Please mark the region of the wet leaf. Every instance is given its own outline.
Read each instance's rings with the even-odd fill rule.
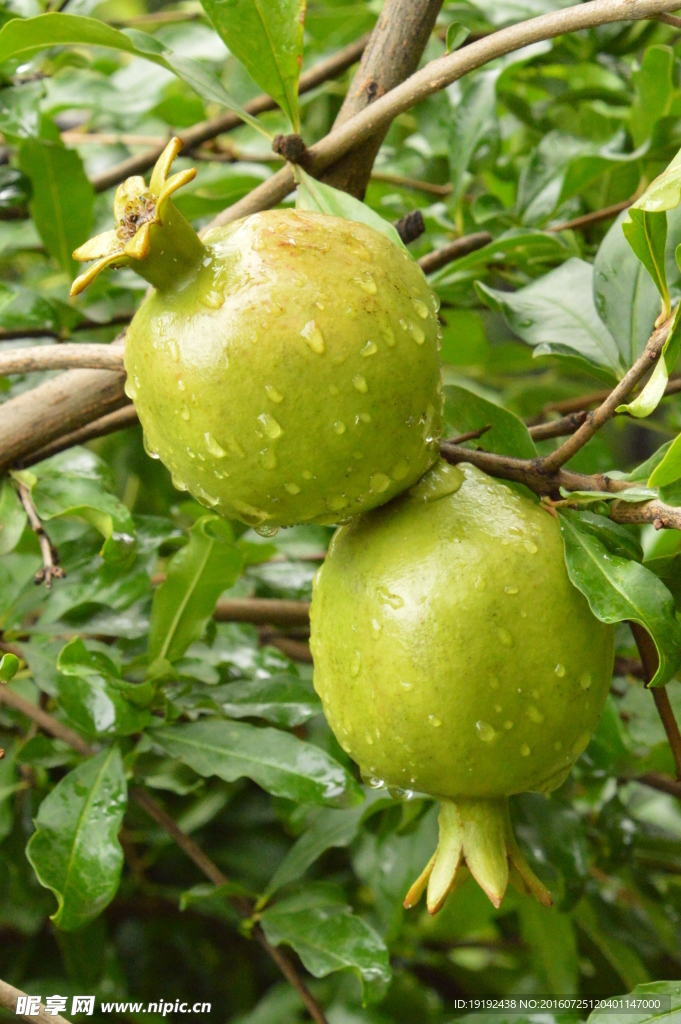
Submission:
[[[296,203],[298,209],[309,210],[366,224],[383,234],[401,248],[406,249],[395,227],[364,203],[347,193],[336,189],[313,178],[297,166],[296,171],[299,181]]]

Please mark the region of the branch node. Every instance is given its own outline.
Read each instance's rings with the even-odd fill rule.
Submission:
[[[415,240],[423,234],[426,230],[424,220],[421,211],[417,209],[408,213],[393,224],[405,245]]]
[[[289,162],[301,165],[307,154],[307,148],[305,143],[301,136],[297,134],[293,134],[287,135],[279,134],[274,137],[272,144],[272,150]]]
[[[47,589],[51,589],[53,579],[64,578],[66,574],[59,564],[59,557],[57,549],[53,546],[45,531],[32,499],[29,488],[24,483],[19,483],[19,496],[30,524],[38,539],[43,560],[43,567],[35,573],[34,582],[37,586],[44,583]]]

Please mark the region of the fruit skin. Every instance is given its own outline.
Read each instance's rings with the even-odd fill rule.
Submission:
[[[613,629],[594,618],[585,599],[567,577],[558,523],[544,508],[471,466],[450,467],[441,461],[410,491],[387,506],[357,518],[336,532],[327,559],[317,576],[311,611],[314,682],[333,732],[369,778],[443,798],[495,798],[529,790],[549,790],[560,784],[585,748],[601,714],[610,683],[614,653]]]
[[[133,399],[146,434],[148,451],[157,453],[173,475],[174,482],[226,516],[268,527],[306,522],[331,523],[386,502],[414,482],[435,461],[441,428],[441,397],[436,302],[418,265],[385,236],[362,224],[309,212],[281,210],[260,213],[209,233],[204,240],[207,255],[194,274],[179,287],[158,288],[142,304],[127,332],[125,356],[129,396]]]

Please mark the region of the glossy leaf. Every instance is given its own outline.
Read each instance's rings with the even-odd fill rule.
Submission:
[[[579,513],[561,509],[559,516],[568,573],[572,582],[586,597],[593,613],[602,621],[611,623],[629,621],[637,622],[649,632],[658,651],[659,665],[650,685],[662,685],[674,676],[681,665],[681,624],[676,620],[674,600],[670,592],[655,575],[639,563],[615,554],[593,531],[593,516],[587,529],[582,526]]]
[[[490,426],[475,444],[487,451],[523,458],[534,458],[537,454],[537,449],[524,423],[510,411],[478,394],[470,388],[457,385],[446,385],[444,390],[445,396],[445,420],[450,431],[463,434]]]
[[[577,356],[618,376],[623,375],[623,366],[616,343],[599,317],[592,298],[592,266],[584,261],[572,258],[560,267],[514,293],[497,291],[481,283],[477,286],[482,298],[492,308],[502,313],[509,326],[517,335],[534,348],[537,355],[552,354]]]
[[[656,121],[670,113],[674,95],[674,53],[670,46],[653,45],[646,49],[640,68],[631,75],[636,92],[636,99],[631,109],[630,128],[635,145],[641,145],[651,134]]]
[[[655,178],[640,198],[636,200],[630,210],[637,210],[655,214],[671,210],[678,206],[681,201],[681,152],[680,150],[662,173]]]
[[[178,725],[153,731],[153,740],[171,756],[179,759],[204,777],[215,775],[229,782],[244,776],[252,779],[270,793],[301,802],[318,803],[339,806],[355,804],[362,799],[361,791],[347,771],[329,755],[314,745],[301,741],[291,734],[271,728],[260,728],[241,722],[228,722],[221,719],[206,719],[193,723]]]
[[[275,725],[291,728],[301,725],[313,717],[322,713],[321,703],[311,683],[292,675],[276,674],[268,678],[232,683],[211,692],[211,696],[226,716],[238,719],[248,717],[262,718]]]
[[[117,837],[127,805],[127,790],[121,755],[116,747],[110,747],[80,765],[63,778],[41,804],[35,821],[36,829],[28,844],[27,856],[43,886],[52,890],[58,901],[58,908],[51,918],[59,928],[69,932],[81,927],[101,913],[116,895],[123,863],[123,852]]]
[[[44,521],[65,516],[73,516],[86,521],[96,529],[105,539],[100,555],[107,561],[120,561],[131,556],[134,550],[135,530],[132,518],[127,508],[111,492],[111,484],[105,464],[93,453],[84,448],[75,447],[35,465],[31,470],[16,471],[12,474],[29,488],[38,516]]]
[[[298,209],[309,210],[366,224],[385,235],[399,247],[406,249],[395,227],[364,203],[347,193],[336,189],[310,176],[298,166],[295,172],[299,180],[296,203]]]
[[[681,478],[681,434],[668,447],[662,459],[653,470],[648,481],[649,486],[654,487],[662,487],[670,485]]]
[[[681,982],[674,980],[670,981],[657,981],[637,984],[629,994],[632,1001],[632,1008],[627,1010],[626,1016],[627,1024],[669,1024],[681,1010]],[[612,1024],[612,1009],[595,1009],[589,1016],[586,1024]],[[655,1008],[659,998],[665,1002],[660,1009]],[[642,1009],[636,1009],[636,1003],[642,1004]],[[668,1009],[667,997],[671,1004]]]
[[[20,539],[25,527],[27,520],[26,514],[16,492],[9,479],[5,477],[0,485],[0,556],[11,552],[16,546]]]
[[[199,518],[190,531],[189,542],[174,555],[168,565],[166,580],[155,593],[152,608],[149,638],[149,663],[178,660],[192,642],[200,638],[222,592],[234,584],[242,569],[242,556],[234,543],[230,525],[216,515],[207,515]]]
[[[629,220],[625,220],[622,225],[623,232],[631,247],[650,275],[662,299],[662,310],[660,320],[666,319],[670,312],[670,300],[666,277],[665,252],[667,233],[667,218],[665,212],[653,212],[633,206],[629,211]]]
[[[64,647],[59,656],[57,665],[60,673],[57,683],[57,690],[60,705],[78,730],[89,737],[98,735],[125,736],[140,732],[150,724],[153,718],[147,709],[154,695],[154,690],[150,683],[137,684],[125,682],[121,677],[112,661],[101,652],[88,650],[81,639],[74,639]]]
[[[214,26],[229,49],[244,65],[252,77],[278,104],[287,116],[294,130],[298,131],[300,124],[298,101],[298,83],[303,50],[303,25],[307,0],[202,0],[202,4]]]
[[[496,86],[503,69],[499,67],[479,73],[462,83],[457,82],[450,86],[448,92],[453,107],[450,124],[451,175],[455,199],[459,198],[465,186],[467,169],[477,150],[484,140],[498,137],[499,129],[496,111],[497,101]],[[459,27],[459,34],[464,31],[462,42],[470,32]]]
[[[8,22],[0,31],[0,64],[11,59],[27,59],[43,49],[65,45],[83,45],[102,46],[122,51],[154,62],[178,75],[204,98],[237,113],[239,117],[261,133],[267,134],[260,123],[235,102],[216,78],[205,71],[201,64],[189,58],[177,56],[154,37],[134,29],[123,32],[92,18],[55,12]]]
[[[388,951],[381,937],[361,918],[351,913],[351,909],[342,899],[334,898],[327,888],[308,886],[299,893],[281,900],[262,913],[261,923],[268,941],[275,945],[284,943],[293,947],[310,973],[317,977],[325,977],[339,970],[350,970],[359,976],[363,986],[365,1003],[376,1001],[383,995],[391,977]]]
[[[452,22],[447,26],[446,39],[446,47],[447,53],[455,52],[465,41],[470,34],[470,29],[458,22]]]
[[[622,226],[629,213],[624,211],[616,220],[605,236],[597,252],[593,268],[593,296],[597,312],[619,348],[623,365],[628,368],[642,352],[653,330],[655,321],[660,311],[659,295],[649,274],[626,240]]]
[[[85,173],[81,159],[76,151],[65,147],[56,132],[56,139],[30,138],[24,141],[20,150],[20,163],[23,171],[31,181],[32,191],[30,206],[33,219],[47,250],[71,278],[76,277],[78,264],[72,259],[72,252],[89,237],[92,225],[94,191]],[[13,26],[17,22],[11,22],[0,34]]]

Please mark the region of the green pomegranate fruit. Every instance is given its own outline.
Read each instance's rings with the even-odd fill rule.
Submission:
[[[428,908],[434,913],[469,870],[498,907],[509,879],[547,904],[551,898],[522,857],[511,828],[507,796],[526,791],[550,791],[561,784],[588,743],[602,711],[610,684],[614,652],[613,629],[597,620],[567,575],[558,523],[545,508],[470,465],[453,467],[439,461],[418,483],[398,499],[339,528],[316,579],[311,614],[314,681],[329,723],[342,746],[358,763],[369,783],[429,794],[441,800],[439,846],[434,856],[408,895],[405,905],[412,906],[428,885]]]
[[[225,515],[272,533],[277,526],[306,522],[333,523],[382,504],[416,481],[436,458],[441,428],[441,396],[437,302],[416,262],[386,236],[363,224],[315,213],[287,209],[258,213],[199,238],[169,197],[196,172],[167,173],[182,143],[174,139],[156,164],[148,189],[141,177],[130,178],[116,191],[116,229],[91,240],[73,254],[79,260],[97,260],[72,286],[76,295],[106,266],[130,266],[154,286],[127,330],[125,354],[127,389],[143,425],[148,453],[159,456],[171,471],[175,485]]]

